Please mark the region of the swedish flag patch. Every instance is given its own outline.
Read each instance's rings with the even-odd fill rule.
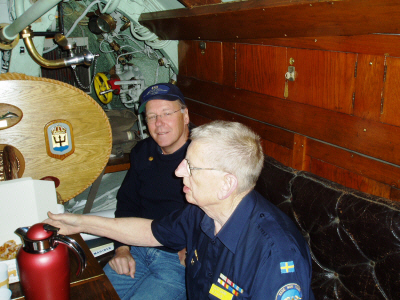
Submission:
[[[295,268],[294,263],[293,261],[290,261],[286,262],[280,262],[280,264],[281,274],[288,273],[290,273],[295,272]]]

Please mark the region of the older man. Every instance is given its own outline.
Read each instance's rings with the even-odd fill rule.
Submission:
[[[311,277],[311,260],[306,242],[288,217],[253,189],[263,164],[263,154],[258,135],[240,123],[217,121],[193,129],[191,136],[192,141],[188,149],[186,157],[177,168],[176,175],[183,178],[184,186],[183,190],[190,205],[159,220],[133,219],[105,220],[98,217],[89,217],[49,214],[52,224],[62,228],[62,233],[67,234],[85,231],[111,237],[137,245],[162,245],[177,249],[187,246],[187,257],[186,282],[189,299],[269,299],[273,300],[294,299],[315,299],[310,287]]]
[[[175,210],[183,208],[186,203],[182,188],[182,181],[174,175],[174,171],[185,156],[188,145],[189,125],[188,110],[185,105],[184,97],[178,87],[169,83],[161,83],[148,87],[140,97],[141,102],[139,113],[145,112],[148,130],[151,137],[139,142],[132,150],[130,156],[130,168],[117,194],[117,208],[115,214],[116,218],[127,217],[137,217],[153,219],[161,218]],[[165,300],[186,299],[185,278],[185,267],[181,265],[177,252],[183,248],[174,250],[166,247],[151,248],[131,246],[115,241],[115,255],[106,266],[104,270],[122,300],[129,299],[155,299]]]

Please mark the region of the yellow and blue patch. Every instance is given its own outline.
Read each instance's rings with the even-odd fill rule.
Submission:
[[[286,262],[280,262],[280,264],[281,274],[288,273],[290,273],[295,272],[295,268],[294,263],[293,261],[290,261]]]

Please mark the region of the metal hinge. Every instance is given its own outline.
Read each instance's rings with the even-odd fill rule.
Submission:
[[[354,78],[358,77],[357,76],[357,69],[358,63],[356,60],[355,65],[354,74]]]
[[[387,65],[385,65],[384,68],[384,73],[383,82],[387,81],[386,80],[387,69]]]
[[[234,53],[235,69],[234,75],[235,77],[235,84],[237,81],[237,72],[236,68],[237,52],[236,45],[235,43]]]
[[[354,109],[355,99],[355,92],[353,92],[352,99],[352,106]]]

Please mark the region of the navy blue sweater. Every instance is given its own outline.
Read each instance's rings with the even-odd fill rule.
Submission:
[[[182,209],[187,204],[183,190],[183,181],[174,174],[176,168],[185,157],[190,140],[189,140],[178,150],[172,154],[167,155],[163,155],[160,148],[153,139],[150,137],[139,142],[132,150],[130,156],[130,168],[125,177],[117,195],[117,208],[115,213],[115,217],[138,217],[152,219],[159,219],[178,209]],[[171,252],[177,251],[164,247],[158,248]],[[124,245],[116,241],[115,248]]]

